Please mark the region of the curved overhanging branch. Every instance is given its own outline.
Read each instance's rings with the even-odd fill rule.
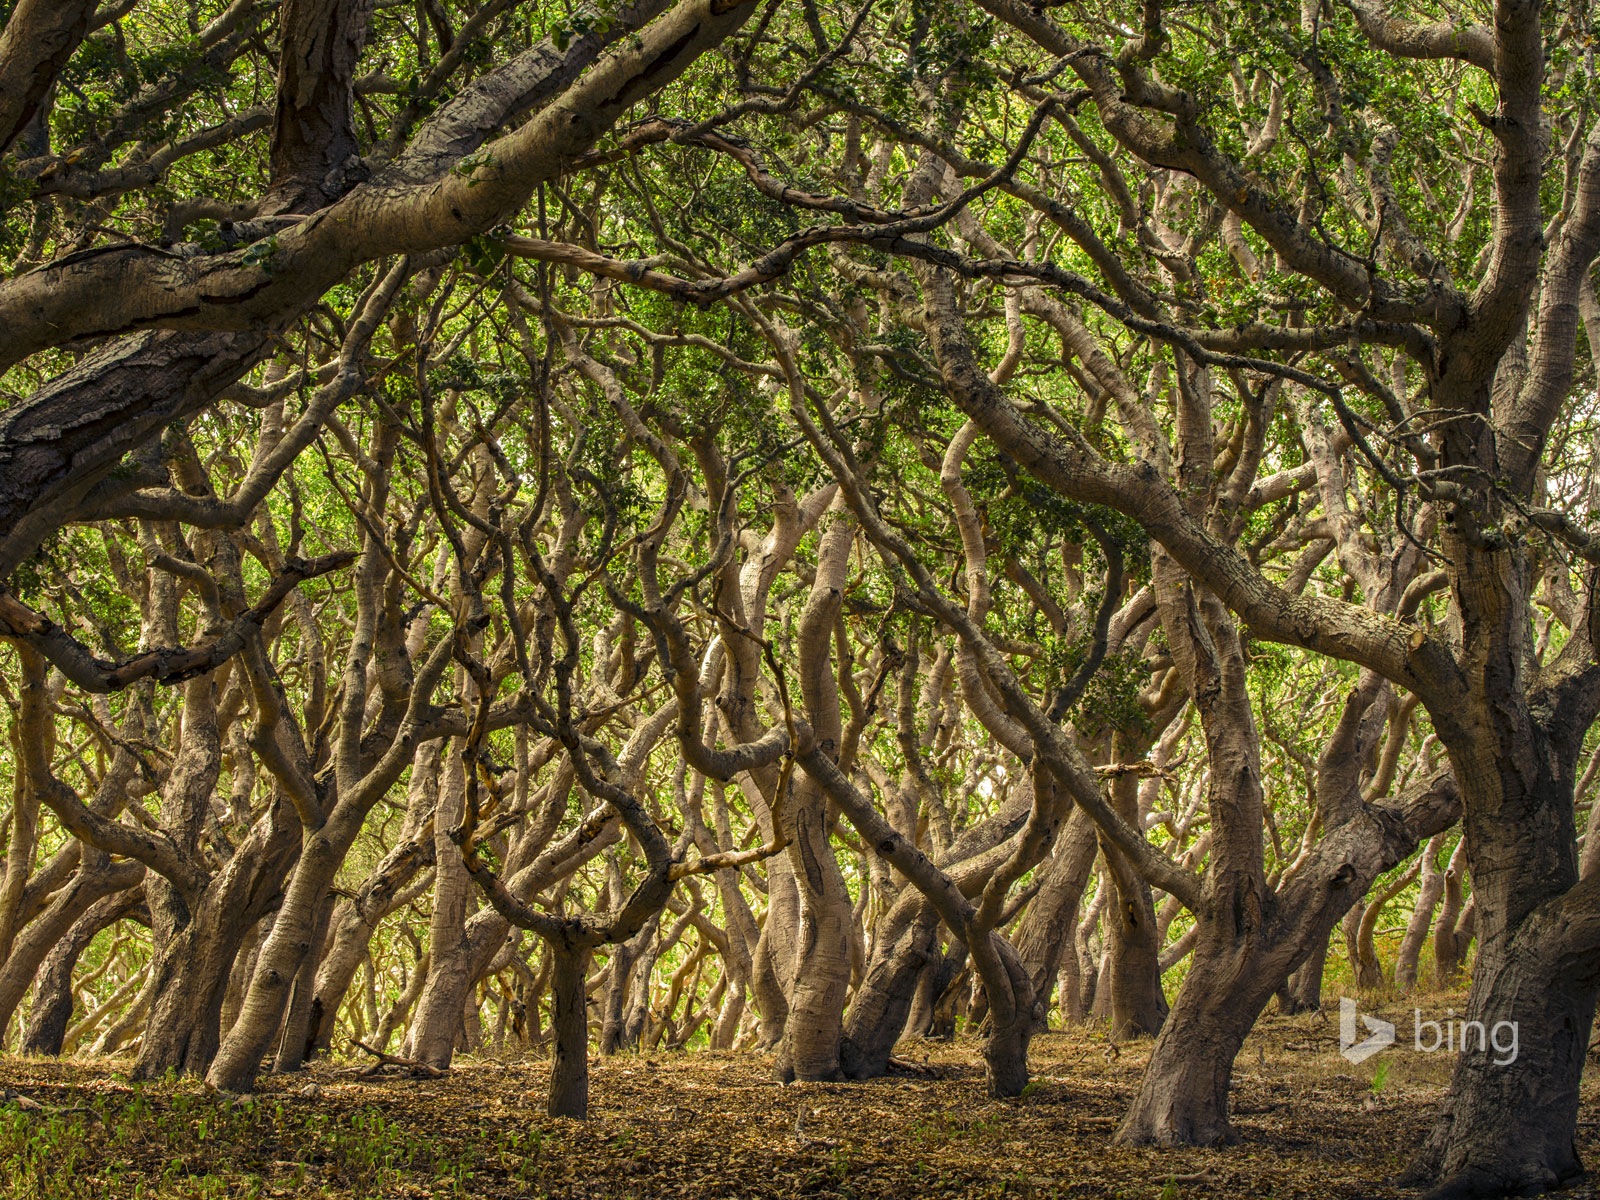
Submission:
[[[0,580],[39,545],[127,453],[143,445],[171,423],[195,414],[224,396],[259,405],[265,398],[237,382],[272,347],[271,321],[258,321],[248,333],[167,331],[114,341],[0,416]],[[633,0],[559,48],[549,38],[474,79],[426,120],[394,165],[403,180],[434,179],[447,173],[484,141],[574,85],[606,48],[626,39],[669,6],[665,0]],[[249,36],[262,9],[248,0],[237,0],[200,35],[200,46],[222,54],[224,42]],[[279,314],[284,326],[303,314],[314,298]],[[98,161],[91,152],[77,169],[92,169]],[[582,6],[577,15],[601,15]]]
[[[78,252],[0,284],[0,368],[9,367],[41,349],[147,328],[234,330],[280,327],[360,265],[385,255],[420,253],[462,243],[502,221],[597,140],[637,101],[665,86],[741,26],[756,7],[755,0],[685,0],[600,58],[567,92],[520,128],[489,143],[450,171],[418,178],[401,163],[326,208],[262,241],[230,253],[192,257],[132,242]]]
[[[98,0],[22,0],[9,13],[0,32],[0,153],[4,152],[31,121],[52,86],[90,28]]]
[[[1493,71],[1495,51],[1493,33],[1486,26],[1456,22],[1420,22],[1394,17],[1383,0],[1342,0],[1343,4],[1351,11],[1363,33],[1375,48],[1398,57],[1430,60],[1455,58],[1485,71]]]
[[[341,551],[311,560],[290,559],[282,573],[272,581],[259,602],[229,622],[225,628],[196,646],[151,649],[119,663],[101,659],[54,622],[28,607],[9,592],[0,589],[0,637],[26,643],[51,662],[74,684],[90,692],[104,694],[119,691],[144,678],[171,685],[210,672],[244,649],[251,632],[256,632],[299,583],[341,569],[355,560],[355,552]]]
[[[1132,517],[1188,571],[1243,617],[1258,636],[1360,663],[1427,697],[1441,698],[1459,689],[1459,672],[1447,648],[1420,629],[1406,626],[1357,605],[1319,596],[1291,595],[1271,582],[1231,545],[1210,533],[1188,513],[1181,499],[1150,464],[1124,465],[1109,463],[1084,442],[1072,442],[1026,419],[980,369],[965,335],[948,278],[931,270],[923,275],[929,315],[927,330],[948,394],[998,447],[1047,486],[1070,499],[1111,507]]]

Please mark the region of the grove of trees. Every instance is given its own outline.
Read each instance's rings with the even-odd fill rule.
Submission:
[[[1097,1019],[1118,1039],[1154,1037],[1148,1069],[1115,1137],[1160,1146],[1229,1143],[1233,1062],[1262,1012],[1311,1010],[1345,990],[1468,986],[1467,1018],[1519,1028],[1515,1062],[1465,1052],[1409,1177],[1437,1197],[1543,1190],[1576,1176],[1579,1088],[1600,991],[1600,837],[1586,837],[1600,779],[1600,298],[1600,19],[1585,0],[1227,0],[1205,5],[1109,0],[15,0],[0,3],[0,800],[0,1033],[13,1053],[132,1056],[137,1078],[189,1073],[233,1094],[319,1055],[378,1052],[437,1070],[478,1049],[550,1053],[550,1114],[585,1115],[589,1053],[658,1048],[768,1051],[783,1081],[880,1077],[902,1037],[978,1032],[991,1094],[1020,1095],[1035,1032]]]

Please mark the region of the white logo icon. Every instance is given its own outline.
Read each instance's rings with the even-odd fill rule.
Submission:
[[[1380,1019],[1364,1016],[1360,1018],[1372,1036],[1358,1042],[1357,1015],[1357,1005],[1353,999],[1342,997],[1340,1001],[1340,1053],[1352,1063],[1357,1065],[1395,1043],[1395,1027],[1393,1023]]]

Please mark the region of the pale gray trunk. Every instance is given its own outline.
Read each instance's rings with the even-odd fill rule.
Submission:
[[[851,977],[855,924],[851,900],[831,844],[827,807],[820,786],[808,774],[795,780],[780,817],[790,841],[785,853],[799,897],[797,937],[787,983],[788,1013],[775,1067],[779,1080],[827,1080],[841,1077],[839,1060],[844,1008]],[[837,760],[842,734],[839,681],[829,649],[839,615],[854,536],[854,524],[840,514],[825,527],[819,540],[816,574],[800,622],[797,648],[802,668],[799,682],[804,708],[822,754]]]
[[[840,1055],[844,1005],[851,975],[851,907],[848,893],[823,825],[820,794],[809,802],[798,797],[792,802],[793,838],[789,851],[801,883],[800,932],[788,994],[788,1012],[775,1070],[781,1080],[829,1080],[841,1078]],[[803,784],[796,791],[815,790]]]
[[[1441,986],[1447,986],[1455,982],[1465,960],[1475,914],[1470,901],[1464,902],[1464,879],[1466,867],[1466,842],[1464,838],[1458,841],[1444,873],[1444,892],[1436,923],[1433,942],[1436,981]],[[1593,844],[1600,847],[1600,836],[1596,836]],[[1585,841],[1586,853],[1590,843]]]
[[[428,886],[428,876],[414,882],[416,875],[430,868],[435,856],[434,839],[424,831],[437,799],[437,755],[425,755],[413,764],[405,821],[396,844],[349,899],[341,901],[333,914],[331,940],[319,969],[313,1008],[313,1050],[324,1053],[330,1048],[340,1006],[361,963],[368,958],[368,948],[379,924],[388,916],[418,897]]]
[[[467,912],[474,886],[450,833],[464,822],[465,780],[457,742],[452,741],[444,754],[434,827],[435,869],[433,908],[429,928],[430,965],[428,975],[406,1043],[405,1055],[439,1069],[449,1067],[462,1027],[463,1006],[471,986],[471,952],[466,931]]]
[[[1434,913],[1444,890],[1444,878],[1436,860],[1443,844],[1443,835],[1436,835],[1423,850],[1421,858],[1421,871],[1417,897],[1396,959],[1395,982],[1398,989],[1403,992],[1411,990],[1416,985],[1422,948],[1433,922]]]
[[[314,1002],[315,983],[327,937],[334,899],[330,893],[323,898],[314,922],[309,948],[297,969],[284,1016],[274,1063],[274,1072],[289,1073],[300,1070],[312,1050],[316,1018]]]
[[[403,1024],[421,992],[428,975],[428,956],[425,951],[419,959],[401,992],[374,1031],[372,1045],[376,1050],[385,1051],[395,1030]]]

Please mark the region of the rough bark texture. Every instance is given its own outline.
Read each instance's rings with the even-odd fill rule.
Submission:
[[[918,987],[937,951],[938,923],[931,905],[920,894],[908,889],[882,921],[865,973],[847,1013],[840,1053],[841,1066],[846,1077],[856,1079],[878,1078],[886,1073],[894,1046],[905,1031]]]
[[[94,0],[19,0],[7,17],[0,38],[0,153],[4,153],[37,113],[56,78],[81,43],[97,6]]]
[[[1029,974],[1046,1022],[1051,1005],[1051,998],[1064,967],[1078,965],[1075,938],[1083,894],[1091,874],[1098,849],[1093,823],[1082,809],[1075,809],[1045,871],[1042,885],[1026,909],[1015,938],[1016,953]],[[1061,1004],[1064,1017],[1075,1019],[1084,1014],[1072,1010],[1074,998],[1063,995]]]
[[[345,188],[345,176],[358,159],[359,149],[355,134],[352,81],[366,36],[374,0],[287,0],[281,16],[283,36],[272,139],[271,165],[277,206],[300,211],[317,207],[339,196]]]
[[[556,944],[551,946],[552,964],[551,988],[553,1005],[554,1047],[547,1110],[549,1116],[584,1120],[588,1114],[588,1025],[585,980],[592,953],[587,947],[575,948]]]

